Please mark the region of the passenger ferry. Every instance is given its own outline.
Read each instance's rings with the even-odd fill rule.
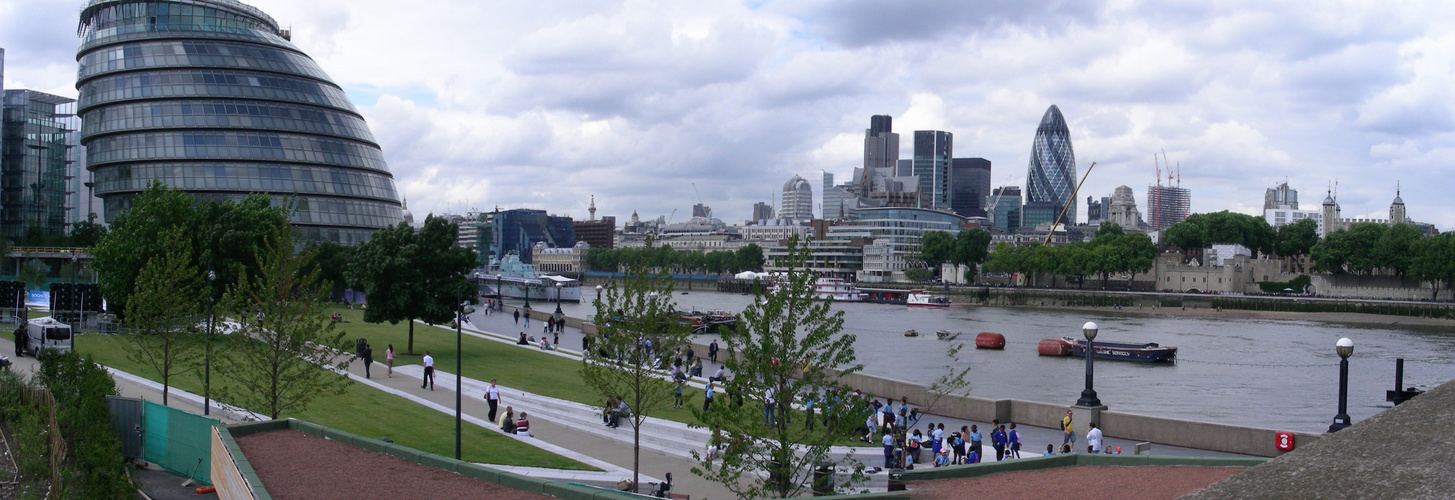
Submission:
[[[910,291],[907,297],[907,306],[912,307],[941,308],[947,308],[951,305],[949,299],[943,296],[936,295],[921,289]]]
[[[837,302],[858,302],[863,301],[866,294],[859,290],[851,283],[847,282],[840,278],[819,277],[813,284],[813,298],[817,300],[826,300],[831,299]],[[778,283],[774,282],[769,288],[770,292],[777,289]]]
[[[580,302],[581,282],[577,280],[556,275],[538,274],[532,265],[520,262],[516,252],[510,252],[500,261],[491,266],[492,271],[475,273],[474,277],[481,293],[490,296],[499,295],[510,298],[526,298],[552,302],[556,301],[558,294],[561,302]]]

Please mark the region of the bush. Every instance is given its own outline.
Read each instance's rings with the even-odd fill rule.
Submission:
[[[105,396],[117,394],[114,381],[106,371],[89,357],[70,352],[44,351],[40,357],[41,367],[36,379],[50,391],[55,400],[56,418],[61,434],[71,451],[67,462],[61,469],[62,483],[54,485],[64,497],[103,499],[107,498],[126,499],[136,494],[125,474],[125,462],[120,441],[111,429],[109,411]]]
[[[1285,289],[1292,289],[1294,293],[1304,293],[1311,283],[1311,278],[1307,275],[1301,275],[1288,282],[1257,282],[1261,290],[1266,293],[1285,293]]]

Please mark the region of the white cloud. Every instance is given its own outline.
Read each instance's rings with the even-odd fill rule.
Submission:
[[[592,193],[602,214],[656,216],[695,204],[692,184],[723,219],[745,218],[752,203],[765,200],[796,172],[818,186],[820,169],[844,179],[862,159],[862,132],[872,114],[892,114],[907,159],[917,128],[954,132],[957,155],[991,159],[994,184],[1020,184],[1036,125],[1048,106],[1057,104],[1069,122],[1080,168],[1098,162],[1080,196],[1100,196],[1125,183],[1142,195],[1153,180],[1152,154],[1165,150],[1194,194],[1194,210],[1255,210],[1265,188],[1285,179],[1312,200],[1329,180],[1340,179],[1347,213],[1382,211],[1400,178],[1413,218],[1455,226],[1455,203],[1445,193],[1455,180],[1455,108],[1446,95],[1455,82],[1455,5],[1447,2],[1287,4],[1247,1],[978,2],[781,0],[773,2],[634,0],[552,0],[540,2],[417,0],[406,8],[381,0],[251,0],[294,32],[294,41],[352,94],[380,141],[413,212],[527,206],[580,215]],[[76,14],[83,1],[0,0],[0,47],[7,48],[6,84],[74,96]]]

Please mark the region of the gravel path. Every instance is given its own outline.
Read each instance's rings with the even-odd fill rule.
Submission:
[[[909,483],[909,488],[915,499],[951,500],[980,496],[1002,500],[1074,498],[1080,500],[1116,499],[1171,500],[1242,471],[1242,467],[1144,466],[1128,467],[1102,466],[1073,466],[1042,470],[998,473],[974,478],[949,479]]]
[[[238,444],[273,498],[283,500],[288,499],[349,500],[367,498],[437,498],[460,499],[550,499],[546,495],[509,488],[495,483],[471,478],[334,441],[291,430],[276,430],[251,434],[237,438]]]

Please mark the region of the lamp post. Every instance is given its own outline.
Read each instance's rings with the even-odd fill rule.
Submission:
[[[456,302],[457,308],[455,322],[457,335],[456,358],[457,363],[456,367],[455,416],[455,460],[461,460],[461,407],[462,401],[461,397],[462,391],[462,340],[463,308],[460,289],[457,285]]]
[[[563,312],[561,306],[561,302],[562,284],[558,282],[555,283],[556,301],[556,308],[554,314],[555,320],[559,323],[563,318]]]
[[[601,298],[603,290],[603,286],[598,284],[595,288],[596,292],[596,300],[600,302]]]
[[[69,290],[69,299],[73,301],[77,298],[76,289],[78,278],[78,273],[79,259],[77,255],[72,253],[71,258],[73,275],[70,289]],[[70,342],[73,353],[75,349],[74,344],[79,322],[79,317],[76,321],[71,323]],[[75,312],[79,311],[79,303]]]
[[[1349,363],[1348,359],[1352,354],[1355,345],[1350,338],[1341,338],[1336,344],[1336,352],[1341,357],[1340,370],[1338,413],[1328,431],[1330,433],[1338,431],[1351,425],[1350,418],[1347,412],[1347,398]]]
[[[1083,325],[1083,332],[1087,342],[1085,353],[1086,362],[1085,377],[1085,388],[1082,392],[1080,397],[1075,406],[1090,407],[1097,407],[1102,406],[1096,392],[1093,388],[1093,374],[1094,344],[1094,340],[1098,332],[1098,325],[1094,322],[1088,322]]]
[[[212,338],[214,327],[213,307],[215,302],[215,298],[213,294],[213,284],[216,278],[215,271],[209,270],[207,274],[208,288],[208,328],[205,341],[204,384],[204,416],[210,415],[210,358]]]

